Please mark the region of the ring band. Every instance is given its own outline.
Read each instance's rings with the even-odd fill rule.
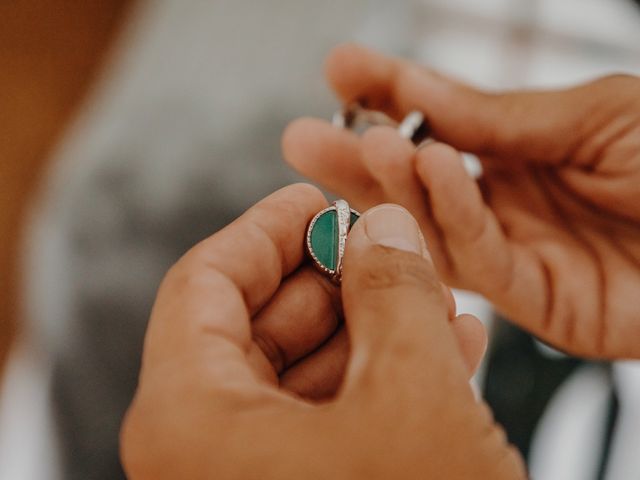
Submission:
[[[417,110],[412,111],[399,123],[382,112],[363,108],[360,104],[355,102],[345,106],[342,110],[337,111],[333,116],[332,123],[335,127],[354,130],[366,125],[384,125],[396,128],[400,136],[410,141],[419,148],[434,140],[430,135],[430,129],[423,113]],[[476,156],[468,153],[463,153],[464,166],[470,176],[476,180],[482,177],[483,172],[482,164]]]
[[[333,115],[332,124],[339,128],[344,128],[354,130],[363,125],[381,125],[390,126],[397,129],[400,136],[408,140],[411,140],[415,145],[419,145],[429,137],[429,129],[422,112],[416,110],[412,111],[399,123],[380,111],[366,109],[357,103],[352,103],[345,106],[342,110],[338,111]]]

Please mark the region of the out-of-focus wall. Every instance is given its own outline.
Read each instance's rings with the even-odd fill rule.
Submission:
[[[416,58],[466,80],[492,89],[537,86],[562,86],[614,72],[640,73],[640,8],[631,0],[500,0],[413,0],[418,33],[416,40]]]

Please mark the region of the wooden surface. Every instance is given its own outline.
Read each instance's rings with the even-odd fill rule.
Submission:
[[[66,126],[96,76],[117,29],[126,13],[130,0],[14,0],[0,3],[0,373],[4,366],[9,346],[19,327],[20,311],[18,258],[24,217],[48,154]]]

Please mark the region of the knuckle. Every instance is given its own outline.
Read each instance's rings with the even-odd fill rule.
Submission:
[[[168,270],[163,280],[162,285],[167,285],[176,286],[193,283],[197,278],[202,276],[202,265],[206,264],[210,261],[205,256],[205,250],[201,244],[197,244],[186,253],[174,264]]]
[[[177,295],[190,291],[197,290],[211,283],[211,271],[206,275],[201,268],[195,268],[186,264],[176,264],[169,270],[162,283],[160,290],[169,289]]]
[[[377,245],[371,247],[370,251],[359,268],[356,280],[360,287],[371,290],[385,289],[400,286],[415,286],[431,292],[440,292],[440,285],[433,270],[424,259],[415,254]]]

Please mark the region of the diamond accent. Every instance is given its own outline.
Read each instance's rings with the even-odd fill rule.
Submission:
[[[349,231],[351,214],[349,204],[344,200],[338,200],[334,202],[337,211],[338,231],[338,241],[336,274],[339,279],[342,273],[342,266],[346,245],[347,236]]]

